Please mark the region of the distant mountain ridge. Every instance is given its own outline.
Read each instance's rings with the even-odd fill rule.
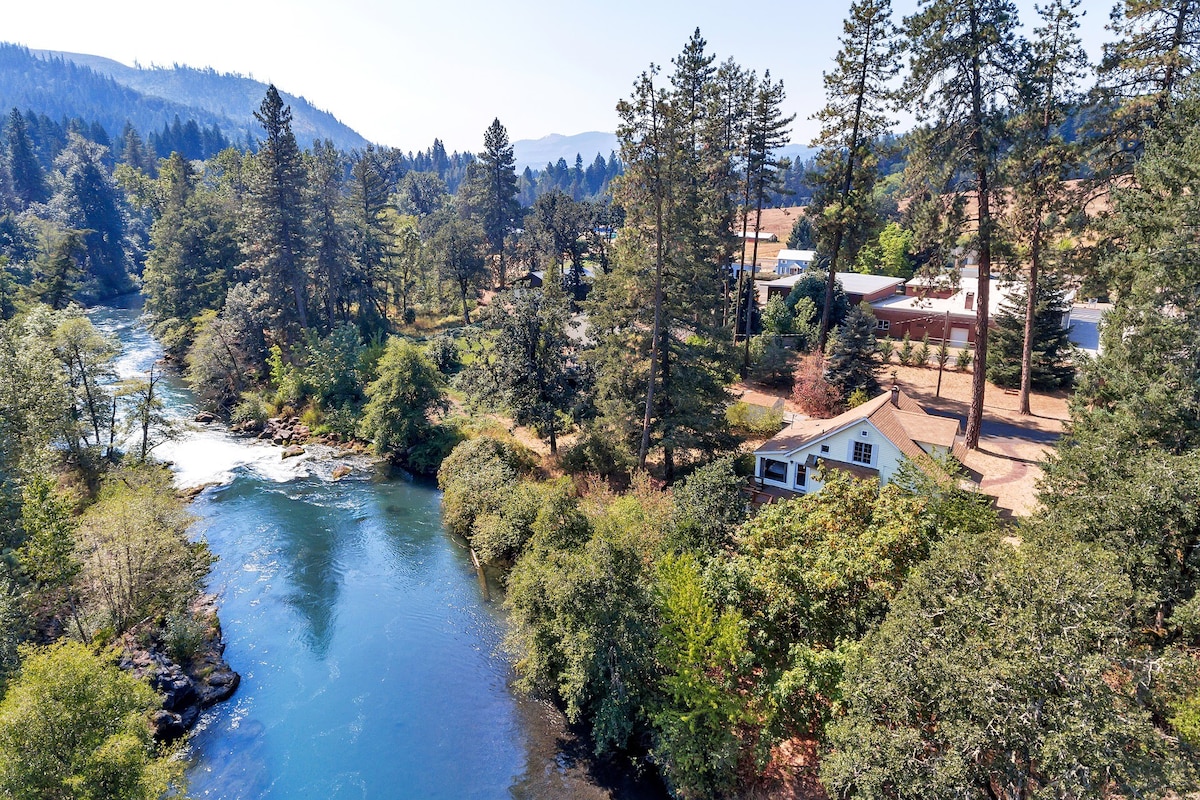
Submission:
[[[555,163],[561,158],[567,161],[568,166],[573,165],[576,155],[580,155],[583,159],[585,167],[593,162],[597,154],[607,159],[611,153],[619,149],[616,135],[612,133],[594,131],[570,135],[564,135],[555,133],[536,139],[517,140],[512,142],[517,172],[523,171],[527,166],[535,170],[544,169],[547,163]]]
[[[113,141],[118,139],[127,121],[132,123],[143,137],[172,124],[177,116],[183,123],[193,119],[202,128],[216,127],[227,138],[242,146],[261,137],[261,128],[253,116],[266,92],[267,84],[246,77],[184,67],[140,69],[97,56],[49,51],[34,51],[20,45],[0,43],[0,112],[14,108],[44,114],[54,120],[76,118],[102,126]],[[327,112],[317,109],[302,97],[281,93],[293,110],[293,127],[301,146],[309,146],[315,138],[329,138],[341,149],[366,147],[367,140]]]
[[[200,69],[177,64],[170,67],[133,67],[99,56],[58,51],[29,51],[38,58],[57,58],[86,68],[146,97],[179,104],[191,109],[198,109],[217,119],[226,120],[231,129],[221,125],[231,138],[244,139],[246,134],[256,137],[262,132],[252,114],[259,107],[269,85],[247,76],[218,72],[210,68]],[[280,89],[282,99],[292,107],[294,133],[302,146],[309,146],[314,139],[330,139],[341,149],[364,148],[370,142],[328,112],[315,107],[302,96],[292,95]]]
[[[547,163],[556,163],[561,157],[571,167],[574,163],[576,155],[581,156],[585,167],[591,164],[597,154],[607,159],[612,152],[619,153],[619,144],[615,133],[592,131],[571,135],[553,134],[537,139],[516,140],[512,142],[517,172],[523,171],[527,166],[536,171],[544,169]],[[790,144],[778,150],[778,154],[802,162],[816,154],[816,149],[797,144]]]

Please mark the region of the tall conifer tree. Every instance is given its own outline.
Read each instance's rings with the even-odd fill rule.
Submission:
[[[30,203],[43,202],[47,199],[47,188],[42,168],[37,158],[25,119],[17,108],[13,108],[9,116],[7,128],[7,144],[5,164],[13,193],[25,206]]]
[[[1140,155],[1145,129],[1155,127],[1183,91],[1188,77],[1194,73],[1200,60],[1200,0],[1122,0],[1112,11],[1109,28],[1118,38],[1106,45],[1099,69],[1101,98],[1112,107],[1111,126],[1104,139],[1113,144],[1109,157],[1117,172],[1128,172],[1130,156]]]
[[[506,285],[505,239],[514,228],[520,209],[517,199],[518,191],[514,152],[505,128],[496,117],[484,134],[484,150],[479,154],[480,180],[479,192],[482,209],[483,225],[487,240],[490,255],[495,259],[498,285],[502,291]]]
[[[897,39],[890,0],[858,0],[852,4],[843,27],[842,46],[834,58],[834,68],[823,75],[828,104],[815,116],[822,122],[821,133],[812,144],[821,149],[818,157],[823,176],[809,213],[817,219],[829,260],[825,301],[817,350],[823,352],[831,324],[828,311],[832,306],[835,279],[843,251],[856,252],[855,243],[873,215],[872,191],[877,181],[880,141],[889,131],[892,121],[887,114],[895,95],[889,84],[898,71]]]
[[[993,254],[997,238],[994,209],[997,150],[1003,137],[1002,122],[1014,73],[1018,67],[1017,11],[1011,0],[923,0],[918,12],[903,21],[911,55],[910,72],[903,89],[907,100],[919,111],[921,120],[933,119],[934,125],[918,142],[930,151],[925,156],[944,170],[940,185],[952,184],[951,176],[962,176],[955,188],[972,193],[976,202],[976,223],[970,226],[978,256],[978,290],[975,327],[976,363],[986,364],[989,320],[989,293]],[[972,397],[967,419],[966,443],[969,448],[977,448],[981,431],[985,380],[984,370],[978,367],[972,375]]]
[[[249,268],[266,299],[278,337],[290,343],[298,333],[294,327],[306,328],[308,324],[308,283],[304,268],[306,210],[304,193],[305,173],[301,154],[291,127],[291,108],[285,105],[276,88],[272,84],[255,116],[264,129],[265,137],[258,152],[250,161],[248,173],[243,243]]]
[[[626,171],[616,186],[616,199],[627,212],[627,222],[617,246],[614,270],[598,282],[591,301],[591,321],[598,342],[589,355],[597,369],[599,403],[604,417],[620,438],[637,443],[638,461],[644,468],[651,447],[661,448],[664,474],[673,479],[678,453],[717,448],[724,443],[725,357],[718,342],[719,260],[728,249],[729,229],[716,229],[712,221],[721,201],[710,194],[724,190],[722,182],[708,179],[728,168],[719,161],[729,156],[710,149],[715,69],[698,30],[674,63],[670,89],[658,84],[656,66],[636,80],[633,96],[617,105],[622,121],[618,131]],[[635,429],[628,421],[640,415],[642,424]]]
[[[1077,35],[1079,0],[1055,0],[1037,9],[1041,20],[1025,58],[1012,135],[1014,146],[1006,166],[1013,192],[1011,236],[1020,244],[1018,251],[1028,263],[1021,370],[1019,408],[1021,414],[1030,414],[1029,397],[1033,382],[1033,356],[1042,294],[1038,283],[1051,253],[1054,236],[1069,213],[1071,197],[1065,187],[1065,178],[1078,163],[1077,148],[1066,143],[1061,129],[1077,99],[1075,88],[1088,64]]]
[[[762,210],[769,195],[780,187],[780,172],[787,166],[776,154],[777,150],[787,144],[789,129],[796,115],[783,116],[781,108],[785,94],[782,81],[772,83],[769,69],[757,85],[750,108],[747,136],[748,141],[746,170],[748,191],[747,196],[754,207],[755,218],[754,231],[758,231],[761,222]],[[756,235],[752,247],[750,282],[750,299],[747,305],[746,325],[744,343],[743,376],[749,367],[749,343],[752,332],[750,310],[755,301],[754,283],[757,265],[758,239]]]

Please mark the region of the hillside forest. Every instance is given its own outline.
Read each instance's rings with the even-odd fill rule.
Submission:
[[[189,121],[151,138],[13,108],[3,127],[0,206],[0,797],[156,797],[183,784],[180,764],[144,724],[159,700],[144,682],[119,669],[111,645],[138,639],[184,654],[205,623],[192,606],[213,556],[187,538],[188,517],[153,449],[171,432],[154,391],[162,369],[179,371],[211,414],[252,435],[283,418],[439,482],[444,526],[503,576],[510,653],[520,687],[556,702],[600,756],[656,771],[673,797],[999,798],[1177,797],[1200,791],[1200,207],[1200,7],[1188,0],[1121,0],[1100,63],[1088,63],[1076,36],[1081,0],[1046,0],[1023,30],[1010,0],[924,0],[913,15],[897,19],[888,0],[854,0],[829,71],[816,158],[801,166],[775,157],[791,132],[782,83],[713,54],[697,29],[667,67],[648,66],[618,103],[620,153],[518,175],[505,126],[496,118],[473,155],[297,141],[289,107],[271,86],[254,114],[261,130],[246,144]],[[967,267],[1017,283],[1026,302],[989,333],[983,287],[973,359],[959,357],[974,382],[965,446],[978,446],[984,384],[1069,388],[1071,420],[1045,465],[1033,515],[1003,521],[949,458],[907,463],[888,485],[831,470],[820,492],[751,509],[743,492],[753,444],[780,429],[780,419],[749,418],[729,390],[739,378],[792,387],[797,400],[831,415],[878,395],[895,343],[877,337],[869,306],[851,307],[835,273],[856,270],[947,280]],[[818,251],[818,266],[787,296],[759,305],[753,280],[754,248],[738,235],[803,180],[810,199],[792,241]],[[137,289],[168,359],[140,381],[113,382],[116,345],[91,325],[82,308]],[[1070,289],[1111,300],[1094,359],[1045,332],[1045,315]],[[913,130],[895,130],[898,108],[921,110]],[[82,687],[41,703],[49,687]]]

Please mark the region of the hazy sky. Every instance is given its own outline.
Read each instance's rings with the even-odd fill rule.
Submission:
[[[667,67],[697,25],[720,60],[732,55],[742,66],[783,79],[788,96],[786,110],[797,114],[792,141],[807,144],[816,127],[808,118],[823,104],[821,76],[836,51],[848,0],[745,5],[707,0],[608,0],[604,3],[543,0],[409,2],[405,0],[291,0],[287,2],[216,0],[182,3],[159,0],[55,0],[7,4],[0,27],[0,38],[36,48],[91,53],[131,64],[184,64],[252,75],[328,110],[371,140],[407,150],[426,148],[436,135],[451,149],[478,151],[485,127],[498,115],[513,140],[616,128],[615,102],[628,93],[635,77],[651,62]],[[1094,60],[1105,37],[1110,0],[1084,0],[1083,40]],[[918,0],[893,0],[898,14],[911,13]],[[1033,19],[1033,0],[1017,0],[1024,19]]]

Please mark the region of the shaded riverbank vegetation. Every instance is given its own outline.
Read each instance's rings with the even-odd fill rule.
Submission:
[[[208,410],[250,431],[283,417],[319,435],[368,442],[381,457],[440,480],[445,526],[503,573],[511,625],[508,642],[521,686],[554,699],[597,749],[652,765],[681,799],[783,793],[850,797],[1163,797],[1196,792],[1200,726],[1200,496],[1196,226],[1200,224],[1200,94],[1191,71],[1200,48],[1200,10],[1188,3],[1124,3],[1098,72],[1080,58],[1073,0],[1048,3],[1025,41],[1011,3],[931,0],[897,25],[886,0],[852,4],[828,93],[806,237],[826,263],[947,278],[969,258],[1026,286],[1027,310],[1007,309],[1002,343],[987,355],[987,297],[977,297],[976,388],[965,444],[977,446],[985,371],[1023,390],[1063,359],[1035,347],[1041,292],[1064,281],[1112,299],[1097,358],[1077,359],[1071,425],[1049,462],[1034,516],[1005,524],[943,464],[909,463],[887,487],[831,471],[819,493],[751,510],[743,494],[745,432],[729,426],[730,385],[738,374],[785,383],[803,348],[805,376],[831,407],[868,397],[879,380],[873,318],[840,297],[832,271],[807,278],[800,293],[757,311],[754,254],[733,231],[752,227],[791,167],[773,155],[788,136],[781,84],[714,56],[697,30],[665,73],[651,66],[619,104],[622,175],[601,201],[550,191],[523,209],[506,128],[496,119],[454,189],[431,171],[392,171],[384,151],[297,143],[287,107],[272,87],[257,112],[264,136],[254,153],[228,149],[202,162],[173,155],[146,169],[73,135],[47,176],[16,113],[8,121],[0,294],[1,512],[5,531],[0,656],[8,689],[0,709],[0,756],[37,729],[26,699],[51,668],[96,675],[115,726],[87,733],[75,755],[41,771],[65,783],[110,780],[115,762],[134,765],[145,793],[170,780],[161,751],[130,722],[154,705],[98,648],[129,637],[168,653],[203,638],[193,602],[210,562],[151,454],[163,431],[153,383],[112,384],[113,347],[73,306],[140,284],[157,334]],[[929,113],[901,138],[890,128],[898,98]],[[0,765],[0,779],[19,787],[34,777]],[[131,448],[117,421],[140,419]]]

